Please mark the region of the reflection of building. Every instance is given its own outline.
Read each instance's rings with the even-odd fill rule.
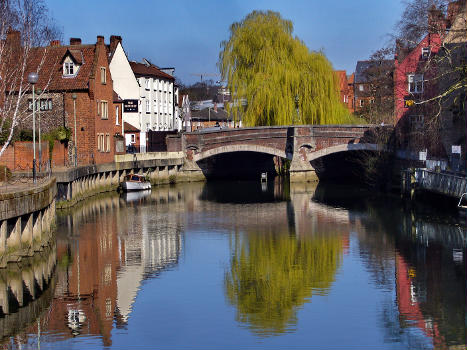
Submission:
[[[117,277],[117,287],[118,291],[117,300],[117,305],[122,321],[126,323],[130,314],[132,309],[132,305],[135,300],[141,284],[143,280],[178,262],[178,258],[180,253],[182,244],[181,240],[180,231],[174,216],[167,215],[156,218],[157,226],[157,231],[153,227],[149,228],[149,223],[154,221],[154,216],[159,216],[154,211],[147,207],[138,207],[139,215],[127,215],[127,231],[123,232],[119,235],[120,268]],[[136,211],[136,207],[128,209]]]
[[[423,331],[428,337],[433,339],[434,345],[439,345],[443,343],[443,340],[440,334],[437,323],[432,318],[424,316],[421,310],[420,303],[422,302],[426,302],[426,290],[419,289],[415,282],[416,270],[408,265],[402,256],[396,253],[396,280],[397,304],[401,318],[405,320],[414,322],[415,326]]]
[[[115,321],[119,324],[126,322],[142,281],[153,276],[162,270],[177,263],[181,248],[181,239],[177,216],[166,215],[153,221],[153,212],[149,206],[144,206],[144,198],[137,203],[132,202],[122,207],[123,200],[115,195],[84,204],[71,214],[58,219],[58,227],[62,228],[57,237],[57,258],[52,260],[58,262],[54,300],[48,300],[49,312],[45,318],[41,319],[40,332],[58,334],[63,341],[83,334],[101,337],[104,346],[112,346],[111,332]],[[135,215],[129,211],[141,211],[141,215]],[[37,329],[30,329],[29,333],[38,333]]]

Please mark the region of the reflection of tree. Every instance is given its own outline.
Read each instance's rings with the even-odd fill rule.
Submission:
[[[242,322],[248,323],[255,332],[265,335],[285,332],[287,328],[296,323],[296,309],[311,297],[313,290],[316,294],[325,295],[334,279],[335,273],[341,261],[342,247],[340,236],[335,235],[327,236],[299,237],[267,233],[248,234],[245,240],[237,239],[231,260],[231,266],[230,271],[226,272],[225,281],[226,294],[230,302],[238,308],[237,319]]]

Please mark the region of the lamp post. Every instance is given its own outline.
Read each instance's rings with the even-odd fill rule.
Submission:
[[[35,102],[35,84],[37,83],[38,79],[38,75],[36,72],[32,72],[28,74],[28,81],[32,86],[32,94],[33,120],[33,182],[36,183],[36,155],[35,136],[35,111],[36,107]]]
[[[76,101],[77,97],[76,93],[74,93],[72,94],[73,104],[74,122],[74,165],[76,168],[77,164],[77,132],[76,113]]]
[[[41,137],[41,109],[40,96],[42,92],[41,88],[37,90],[38,98],[38,138],[39,158],[39,162],[38,167],[40,173],[41,171],[42,156]]]
[[[300,122],[299,107],[299,98],[298,93],[295,97],[295,102],[297,117],[297,121]],[[292,120],[292,124],[295,125],[294,116],[293,116]]]

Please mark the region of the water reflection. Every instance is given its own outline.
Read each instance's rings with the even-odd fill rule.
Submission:
[[[8,269],[0,269],[0,305],[1,309],[0,318],[0,344],[8,342],[10,338],[21,332],[29,332],[36,333],[41,326],[40,322],[38,318],[49,306],[53,297],[56,283],[55,265],[56,259],[56,246],[52,245],[30,258],[22,260],[20,264],[9,264]],[[19,341],[26,342],[28,338],[25,334]],[[18,340],[11,339],[13,343],[18,342]]]
[[[313,294],[323,295],[327,294],[341,260],[342,246],[341,236],[333,234],[323,237],[318,233],[308,236],[296,237],[293,232],[277,232],[273,231],[251,232],[247,233],[241,237],[236,235],[229,269],[226,273],[225,280],[226,295],[231,304],[237,308],[237,319],[241,322],[247,323],[255,332],[265,335],[292,331],[297,321],[296,312],[301,305],[311,298]]]
[[[279,181],[252,183],[189,184],[154,188],[152,192],[129,196],[108,195],[83,202],[73,210],[59,213],[56,249],[48,259],[46,268],[36,262],[31,269],[9,270],[0,273],[0,305],[5,314],[0,320],[4,343],[10,339],[10,347],[46,346],[58,342],[63,347],[73,347],[76,340],[85,340],[90,348],[121,346],[121,331],[130,344],[151,347],[207,347],[211,345],[254,347],[259,336],[263,346],[284,347],[280,340],[285,336],[291,347],[314,343],[321,348],[333,343],[338,347],[347,347],[382,331],[385,339],[371,338],[375,347],[440,348],[465,345],[466,293],[465,258],[466,226],[449,213],[438,214],[425,208],[407,208],[396,198],[379,198],[362,190],[335,186],[290,185]],[[174,303],[163,304],[166,299],[146,298],[143,311],[137,305],[149,283],[164,280],[177,281],[179,289],[158,284],[156,290]],[[358,338],[347,328],[355,315],[366,331]],[[216,250],[218,270],[204,260],[193,257],[212,254],[213,246]],[[364,276],[366,283],[362,289],[347,293],[353,287],[353,276]],[[362,295],[379,304],[368,302],[354,309],[354,295]],[[197,274],[199,290],[184,289],[192,274]],[[214,317],[202,318],[216,298],[220,294]],[[342,343],[331,336],[318,337],[325,332],[342,334]],[[19,324],[10,317],[21,312],[29,315],[14,318],[24,320]],[[332,332],[320,322],[332,319]],[[371,323],[363,317],[377,313],[376,321]],[[343,303],[345,309],[331,307],[333,303]],[[315,329],[314,339],[309,339],[308,329]],[[9,294],[16,302],[4,302]],[[223,247],[225,243],[226,256],[220,257]],[[344,277],[352,281],[351,285],[343,283]],[[170,299],[166,296],[176,293],[178,298]],[[192,313],[196,322],[188,323]]]
[[[375,285],[380,288],[395,288],[397,311],[391,310],[393,306],[389,303],[385,304],[382,318],[389,340],[409,343],[411,348],[424,348],[428,346],[438,348],[449,346],[465,345],[467,337],[466,328],[466,301],[465,296],[467,291],[465,263],[467,227],[464,220],[448,209],[444,208],[434,208],[423,204],[408,208],[396,197],[382,199],[359,190],[345,191],[338,187],[320,186],[316,190],[314,200],[335,206],[347,208],[354,216],[360,216],[363,228],[357,230],[360,254],[372,275]],[[426,335],[430,342],[421,339],[420,334]]]

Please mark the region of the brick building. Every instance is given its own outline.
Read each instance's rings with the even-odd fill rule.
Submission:
[[[414,151],[427,150],[429,158],[451,158],[451,145],[459,145],[463,147],[462,153],[465,160],[465,104],[466,98],[465,89],[457,89],[444,96],[457,82],[463,80],[466,76],[459,76],[460,70],[455,68],[465,65],[465,58],[467,54],[467,42],[466,5],[465,0],[450,2],[446,15],[434,6],[430,10],[428,14],[428,23],[429,33],[413,48],[402,47],[398,42],[397,48],[394,77],[395,115],[401,135],[401,147]]]
[[[74,141],[76,136],[77,155],[78,163],[83,164],[113,162],[115,154],[125,149],[119,145],[119,140],[123,140],[121,136],[121,127],[117,122],[116,115],[121,108],[121,104],[114,102],[113,84],[109,69],[109,59],[111,47],[105,44],[103,36],[98,36],[95,44],[82,44],[80,38],[71,38],[69,45],[61,45],[59,41],[52,41],[49,46],[32,48],[28,60],[25,76],[32,72],[38,72],[39,78],[34,88],[39,92],[40,101],[36,102],[41,115],[41,123],[42,133],[50,132],[59,127],[69,130],[70,136],[65,140],[68,147],[69,164],[72,164],[73,158]],[[29,95],[23,101],[21,108],[25,113],[32,110],[32,95],[30,90]],[[30,129],[32,125],[32,117],[30,111],[28,115],[17,128],[24,129]]]
[[[345,70],[338,70],[334,72],[337,78],[338,85],[340,96],[340,100],[346,107],[350,113],[354,113],[353,96],[353,85],[349,81]],[[353,78],[353,73],[352,76]]]
[[[394,64],[394,60],[366,60],[362,61],[357,61],[353,82],[354,106],[354,110],[357,112],[368,110],[368,108],[378,100],[391,99],[393,91],[392,87]]]

